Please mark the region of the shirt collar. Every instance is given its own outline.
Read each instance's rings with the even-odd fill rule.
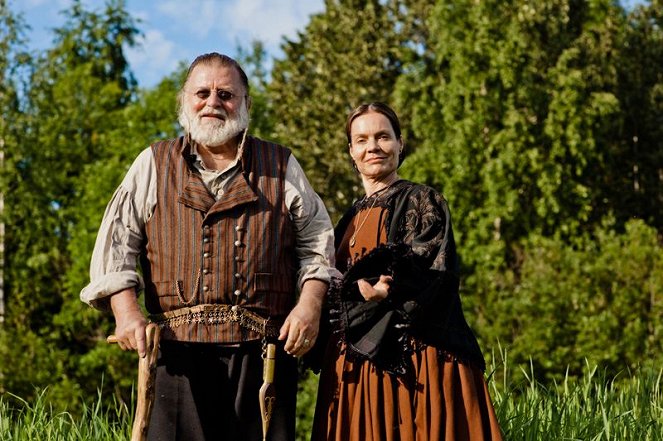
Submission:
[[[187,140],[191,149],[189,154],[193,165],[197,170],[215,173],[222,173],[232,169],[237,166],[242,156],[243,151],[242,146],[239,147],[235,158],[224,170],[214,170],[206,168],[202,159],[202,157],[198,151],[197,147],[197,143],[187,136]]]

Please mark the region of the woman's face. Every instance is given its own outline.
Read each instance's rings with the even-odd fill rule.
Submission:
[[[356,165],[362,177],[377,181],[386,180],[396,172],[399,162],[399,156],[403,146],[402,139],[396,137],[392,126],[388,118],[381,113],[370,112],[359,116],[352,121],[350,128],[350,154]]]

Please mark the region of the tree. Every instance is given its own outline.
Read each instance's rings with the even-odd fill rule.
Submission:
[[[0,355],[4,360],[8,360],[4,344],[6,340],[3,330],[6,326],[5,321],[7,293],[5,282],[7,274],[6,267],[7,263],[6,254],[6,223],[9,218],[5,209],[5,202],[10,179],[11,161],[7,160],[7,153],[15,150],[19,142],[23,127],[24,120],[20,104],[20,85],[21,71],[18,66],[28,66],[32,61],[24,52],[24,43],[23,31],[25,27],[22,17],[13,15],[5,2],[0,2],[0,109],[2,113],[0,119],[0,176]],[[0,369],[0,393],[5,390],[4,383],[5,373]]]
[[[271,107],[266,89],[269,83],[269,79],[265,64],[267,55],[263,45],[260,41],[253,41],[249,49],[245,49],[239,46],[237,60],[247,74],[249,81],[251,100],[251,107],[250,111],[251,119],[249,132],[254,135],[268,140],[272,135],[274,128],[274,120]]]
[[[407,14],[421,11],[425,2],[387,1],[326,0],[326,11],[313,17],[303,33],[298,34],[299,41],[286,41],[283,46],[285,58],[275,61],[271,81],[267,89],[275,119],[275,137],[294,150],[313,186],[325,201],[332,217],[338,217],[359,193],[358,182],[351,167],[344,130],[345,118],[354,107],[366,101],[390,101],[394,85],[403,68],[403,61],[414,52],[415,16]]]
[[[13,148],[16,144],[19,124],[10,126],[9,121],[19,121],[20,111],[18,95],[18,89],[17,66],[30,61],[25,55],[18,52],[23,44],[22,30],[24,26],[21,17],[15,17],[3,1],[0,5],[0,107],[3,116],[0,120],[0,167],[3,177],[7,176],[5,161],[5,150]],[[4,322],[5,306],[4,276],[5,256],[5,225],[4,196],[7,183],[3,178],[0,182],[0,323]]]
[[[661,31],[659,2],[639,9],[629,16],[615,2],[562,0],[473,2],[469,1],[438,1],[429,20],[431,54],[399,79],[397,94],[399,102],[412,103],[412,131],[420,141],[418,151],[404,163],[403,174],[441,189],[450,201],[463,263],[465,301],[482,339],[510,336],[509,320],[518,320],[518,314],[504,306],[517,302],[529,243],[550,238],[558,241],[560,247],[573,246],[579,238],[598,235],[607,218],[615,219],[610,228],[623,233],[627,219],[636,216],[661,229],[660,207],[652,207],[661,197],[661,137],[651,138],[660,133]],[[555,315],[551,319],[563,326],[564,317]],[[648,135],[638,135],[644,126]]]
[[[72,377],[77,359],[69,356],[77,350],[80,340],[68,339],[67,325],[53,320],[69,297],[64,276],[72,263],[67,248],[75,231],[85,165],[112,155],[105,147],[102,134],[122,125],[122,110],[133,99],[135,85],[122,52],[123,44],[132,45],[137,31],[132,20],[125,14],[123,2],[117,1],[108,4],[104,14],[90,13],[77,0],[67,13],[68,22],[56,32],[55,47],[36,59],[30,75],[30,86],[25,92],[22,118],[17,121],[21,130],[15,146],[6,156],[6,195],[5,204],[7,225],[6,246],[8,258],[6,264],[7,326],[3,328],[3,350],[11,354],[12,364],[2,364],[4,388],[29,398],[35,385],[50,385],[51,393],[67,403],[81,387]]]
[[[615,62],[618,78],[616,95],[620,104],[623,118],[615,129],[617,139],[612,141],[611,158],[611,168],[618,172],[605,184],[611,188],[610,200],[621,209],[614,211],[621,224],[634,217],[641,218],[661,232],[663,228],[663,74],[663,3],[659,0],[652,0],[649,5],[640,5],[628,15],[621,37]]]
[[[618,234],[610,223],[596,229],[593,234],[577,238],[574,245],[562,244],[551,238],[533,237],[524,248],[519,278],[512,288],[512,294],[494,305],[496,337],[509,346],[510,361],[515,365],[533,364],[534,372],[548,380],[562,380],[566,368],[570,376],[580,376],[587,361],[614,375],[625,369],[650,368],[657,372],[663,360],[663,326],[660,319],[663,309],[663,255],[656,229],[646,225],[641,219],[627,222],[625,232]]]

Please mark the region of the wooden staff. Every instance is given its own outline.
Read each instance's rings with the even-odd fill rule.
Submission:
[[[263,441],[266,441],[270,422],[274,407],[276,398],[275,393],[275,386],[273,385],[275,365],[275,360],[276,346],[272,343],[267,344],[266,353],[263,359],[263,383],[259,391],[259,400],[261,412],[263,435]]]
[[[155,376],[160,334],[160,329],[155,323],[149,323],[146,327],[146,357],[139,357],[138,370],[138,388],[136,410],[132,428],[131,441],[146,441],[150,417],[155,395]],[[107,343],[117,343],[116,335],[112,335],[107,338]]]

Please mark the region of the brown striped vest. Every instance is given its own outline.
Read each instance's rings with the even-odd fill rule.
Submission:
[[[284,182],[290,151],[286,148],[251,137],[247,137],[241,161],[242,171],[231,178],[225,193],[216,201],[191,165],[190,145],[181,137],[176,139],[155,143],[152,148],[157,170],[157,204],[153,215],[146,225],[146,247],[141,256],[141,266],[145,280],[145,301],[147,310],[162,326],[162,338],[181,341],[223,343],[231,343],[259,339],[267,329],[272,336],[295,303],[297,266],[294,247],[294,229],[284,200]],[[266,329],[262,319],[269,319]]]

